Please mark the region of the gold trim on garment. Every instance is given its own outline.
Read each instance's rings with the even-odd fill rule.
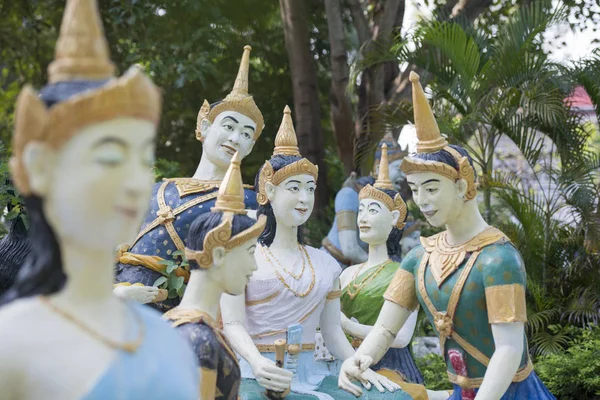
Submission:
[[[185,177],[180,178],[167,178],[163,179],[174,183],[178,191],[180,198],[196,193],[200,193],[215,189],[219,189],[222,183],[222,180],[215,181],[211,180],[200,180],[195,178]],[[253,186],[244,184],[243,186],[245,189],[249,189],[253,190]]]
[[[525,289],[522,284],[514,284],[498,285],[485,288],[485,293],[488,315],[489,324],[498,323],[527,322],[527,315],[525,293]]]
[[[416,295],[415,284],[415,279],[413,274],[401,268],[399,268],[396,272],[393,278],[383,296],[385,300],[390,301],[410,311],[416,310],[418,306],[418,299]]]
[[[275,351],[276,346],[273,344],[256,344],[256,346],[260,353],[274,353]],[[313,351],[315,350],[315,346],[314,342],[309,344],[303,344],[300,346],[292,344],[288,344],[286,347],[286,351],[289,351],[290,346],[297,346],[299,347],[299,351],[304,352],[308,352]]]
[[[268,331],[264,333],[256,334],[251,336],[252,339],[257,339],[269,336],[271,336],[287,332],[287,328],[283,329],[271,331]],[[320,304],[321,303],[317,303],[310,311],[301,318],[299,319],[297,323],[300,324],[309,318],[312,313],[317,309]]]
[[[218,391],[217,384],[217,370],[204,367],[199,367],[200,378],[199,376],[200,384],[200,399],[205,400],[203,399],[214,400]]]
[[[470,378],[454,374],[448,370],[447,373],[450,382],[455,384],[459,386],[464,389],[476,389],[480,387],[483,382],[484,377],[478,378]],[[512,381],[513,382],[521,382],[528,378],[533,370],[533,363],[529,358],[527,363],[524,367],[517,371]]]
[[[421,243],[425,250],[429,254],[430,268],[438,287],[450,276],[455,272],[464,261],[467,253],[478,251],[487,246],[502,240],[509,241],[505,234],[496,228],[490,226],[465,243],[454,246],[448,244],[447,239],[447,231],[442,232],[433,236],[426,238],[421,236]]]
[[[246,307],[250,307],[262,304],[267,303],[276,298],[282,292],[279,290],[261,299],[255,300],[246,300],[245,303]]]
[[[144,255],[127,252],[123,252],[116,261],[123,264],[145,267],[156,272],[163,273],[166,271],[167,265],[160,263],[165,260],[161,257],[155,256]],[[175,271],[176,276],[183,276],[186,283],[189,279],[190,275],[189,267],[185,267],[179,266]]]
[[[342,290],[335,290],[329,292],[326,297],[327,300],[331,300],[335,299],[340,298],[342,294]]]
[[[345,211],[340,211],[336,213],[336,225],[339,232],[349,230],[353,231],[357,231],[357,212],[350,210],[343,210]]]
[[[235,353],[227,341],[218,323],[206,312],[196,309],[175,307],[163,314],[162,318],[168,321],[172,321],[170,325],[174,328],[187,323],[197,323],[195,324],[203,323],[210,328],[214,332],[216,337],[219,342],[231,356],[237,364],[238,359]]]

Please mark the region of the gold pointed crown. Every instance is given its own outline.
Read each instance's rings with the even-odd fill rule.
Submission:
[[[259,236],[263,231],[266,224],[266,216],[262,215],[258,218],[257,222],[247,229],[239,233],[232,237],[233,220],[235,214],[246,214],[244,199],[244,192],[240,167],[241,161],[241,157],[237,151],[231,161],[227,172],[220,186],[215,206],[211,208],[211,213],[223,213],[221,221],[219,225],[208,232],[205,236],[203,243],[203,249],[200,251],[192,250],[186,247],[185,254],[187,259],[196,261],[199,267],[203,269],[207,269],[211,267],[213,263],[213,256],[212,252],[215,247],[221,246],[228,250],[235,248],[251,239]]]
[[[103,80],[114,76],[115,68],[109,57],[109,50],[98,11],[96,0],[69,0],[66,5],[60,30],[59,38],[57,42],[54,61],[48,66],[49,83],[76,80]]]
[[[37,93],[29,84],[25,86],[18,97],[15,109],[15,129],[13,137],[13,157],[10,162],[11,173],[15,184],[21,193],[25,195],[30,194],[29,179],[22,162],[22,154],[27,144],[32,141],[42,141],[54,148],[58,148],[85,126],[121,117],[129,117],[148,120],[158,125],[161,107],[161,94],[157,87],[136,67],[132,67],[120,78],[113,78],[114,66],[108,58],[108,49],[98,11],[96,0],[67,0],[56,51],[56,58],[48,68],[50,83],[65,82],[77,80],[97,80],[110,79],[103,86],[78,93],[48,109]]]
[[[244,200],[244,190],[240,167],[241,161],[241,155],[236,150],[236,152],[231,160],[228,170],[220,186],[215,206],[211,208],[211,211],[220,212],[224,212],[228,211],[237,214],[246,214]]]
[[[199,111],[197,118],[196,136],[198,140],[202,141],[201,128],[201,124],[204,119],[208,119],[212,123],[219,114],[225,111],[235,111],[248,117],[254,121],[256,125],[256,130],[254,136],[254,140],[258,139],[264,127],[264,119],[260,110],[248,92],[248,81],[250,53],[252,49],[250,45],[245,45],[237,77],[234,83],[232,91],[227,95],[223,101],[219,102],[212,108],[208,101],[204,100],[203,104]]]
[[[275,185],[277,185],[289,177],[296,175],[307,174],[312,175],[316,182],[318,175],[318,167],[305,158],[303,158],[287,165],[275,172],[268,159],[263,165],[260,171],[257,198],[258,203],[262,205],[267,204],[268,200],[266,193],[266,183],[270,182]],[[275,139],[275,146],[272,158],[279,155],[288,156],[296,156],[301,157],[298,146],[298,142],[292,120],[290,108],[286,105],[284,109],[282,121],[279,130]]]
[[[273,155],[281,155],[300,156],[297,139],[292,120],[290,107],[286,105],[284,109],[284,115],[274,142],[275,146]]]
[[[389,177],[389,167],[387,145],[384,143],[381,148],[381,155],[378,178],[377,179],[373,186],[368,185],[361,189],[359,193],[359,201],[368,198],[378,200],[385,204],[390,211],[398,210],[400,213],[396,226],[399,229],[403,229],[405,225],[405,221],[407,214],[407,206],[398,192],[393,199],[383,190],[391,190],[395,191],[394,187]]]
[[[417,136],[418,140],[417,145],[417,153],[430,153],[439,151],[449,144],[441,134],[433,113],[420,82],[420,78],[418,74],[411,70],[409,78],[412,83],[413,89],[413,109]]]
[[[458,166],[458,171],[453,167],[441,161],[427,160],[409,156],[404,159],[401,165],[402,170],[406,175],[417,172],[433,172],[455,181],[461,179],[465,179],[467,183],[467,191],[465,197],[468,200],[475,198],[477,190],[476,174],[467,157],[463,156],[455,149],[450,146],[445,138],[441,136],[439,128],[420,83],[420,76],[412,70],[409,77],[412,83],[413,91],[413,105],[415,124],[418,141],[417,142],[417,154],[424,153],[434,153],[442,150],[448,152],[455,160]]]

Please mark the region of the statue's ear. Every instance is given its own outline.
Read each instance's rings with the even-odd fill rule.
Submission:
[[[274,186],[272,182],[266,182],[265,185],[265,191],[269,202],[272,202],[274,200],[275,196],[276,189],[275,184]]]
[[[222,246],[218,246],[212,249],[213,261],[213,266],[215,267],[219,267],[224,263],[226,252],[225,248]]]
[[[400,211],[396,210],[392,211],[392,226],[396,226],[399,218],[400,216]]]
[[[23,164],[29,179],[30,190],[37,195],[44,197],[51,186],[51,179],[56,160],[56,152],[45,143],[35,141],[26,144],[23,153]]]
[[[200,123],[200,138],[201,140],[205,140],[209,130],[212,124],[211,123],[207,118],[204,118]]]
[[[468,185],[465,179],[458,179],[455,183],[456,192],[457,194],[457,198],[465,200],[464,199],[466,198],[466,194]]]

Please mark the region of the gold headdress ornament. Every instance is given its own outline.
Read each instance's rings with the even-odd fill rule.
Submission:
[[[406,175],[417,172],[432,172],[456,181],[463,178],[467,183],[467,191],[465,197],[468,200],[475,198],[477,191],[477,186],[475,170],[469,162],[468,158],[462,155],[455,149],[450,147],[446,139],[442,136],[432,111],[419,81],[420,79],[419,75],[413,71],[410,75],[409,79],[411,80],[413,89],[413,106],[416,131],[418,140],[417,145],[417,154],[422,153],[434,153],[443,150],[449,153],[456,160],[458,167],[458,171],[451,166],[445,163],[437,161],[429,161],[409,156],[404,159],[401,165],[402,170]]]
[[[208,119],[212,123],[219,114],[225,111],[235,111],[248,117],[256,123],[256,130],[254,134],[254,140],[258,139],[264,127],[264,119],[260,110],[248,92],[249,57],[250,58],[251,45],[245,45],[237,77],[234,83],[232,91],[220,102],[212,108],[208,101],[204,100],[203,104],[199,111],[197,118],[196,136],[198,140],[203,141],[201,133],[201,124],[204,119]]]
[[[389,167],[387,145],[384,143],[381,148],[381,155],[378,178],[377,179],[373,186],[369,185],[365,186],[359,193],[359,201],[368,198],[378,200],[385,204],[390,211],[398,210],[400,214],[396,226],[399,229],[403,229],[405,225],[405,221],[407,213],[407,206],[398,192],[393,199],[389,195],[382,190],[384,189],[395,190],[393,185],[389,177]]]
[[[286,166],[275,172],[272,166],[268,160],[264,163],[260,172],[257,199],[259,204],[264,205],[268,203],[265,186],[267,182],[271,182],[273,185],[277,185],[290,176],[305,174],[310,174],[316,181],[318,174],[318,166],[314,165],[305,157]],[[279,155],[294,156],[301,156],[292,120],[290,108],[286,105],[280,127],[275,139],[275,148],[272,157]]]
[[[402,149],[391,133],[386,133],[382,139],[379,143],[379,150],[384,143],[388,146],[387,154],[388,152],[388,162],[391,163],[395,161],[403,158],[406,154]],[[372,174],[375,178],[378,174],[378,168],[380,163],[381,157],[381,150],[376,151],[374,160]]]
[[[230,250],[239,246],[250,239],[258,237],[263,231],[266,224],[266,218],[263,214],[258,218],[257,222],[249,228],[239,233],[232,237],[232,230],[234,214],[246,215],[244,200],[244,192],[240,167],[241,161],[241,157],[237,151],[231,161],[227,172],[220,186],[215,206],[211,208],[211,212],[216,213],[223,213],[221,223],[206,234],[203,243],[203,251],[197,251],[186,248],[185,253],[187,259],[196,261],[200,268],[207,269],[211,267],[213,263],[213,249],[220,246]]]
[[[97,89],[91,89],[77,94],[48,108],[40,99],[38,93],[29,85],[25,86],[18,97],[15,109],[15,131],[13,137],[13,157],[10,162],[11,172],[15,184],[21,193],[26,195],[30,193],[29,179],[22,163],[22,154],[27,143],[34,141],[44,142],[54,148],[59,148],[79,130],[88,125],[122,117],[130,117],[148,120],[158,124],[161,107],[161,94],[157,87],[136,67],[132,67],[120,78],[113,78],[114,66],[108,56],[108,49],[98,12],[96,0],[68,0],[66,5],[56,51],[56,58],[48,68],[50,83],[54,83],[78,80],[108,80],[107,83]]]

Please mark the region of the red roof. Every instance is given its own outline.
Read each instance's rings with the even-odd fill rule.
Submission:
[[[573,108],[586,109],[593,109],[593,105],[592,101],[590,97],[585,90],[583,86],[577,86],[574,90],[570,96],[565,99],[566,102],[570,103]]]

